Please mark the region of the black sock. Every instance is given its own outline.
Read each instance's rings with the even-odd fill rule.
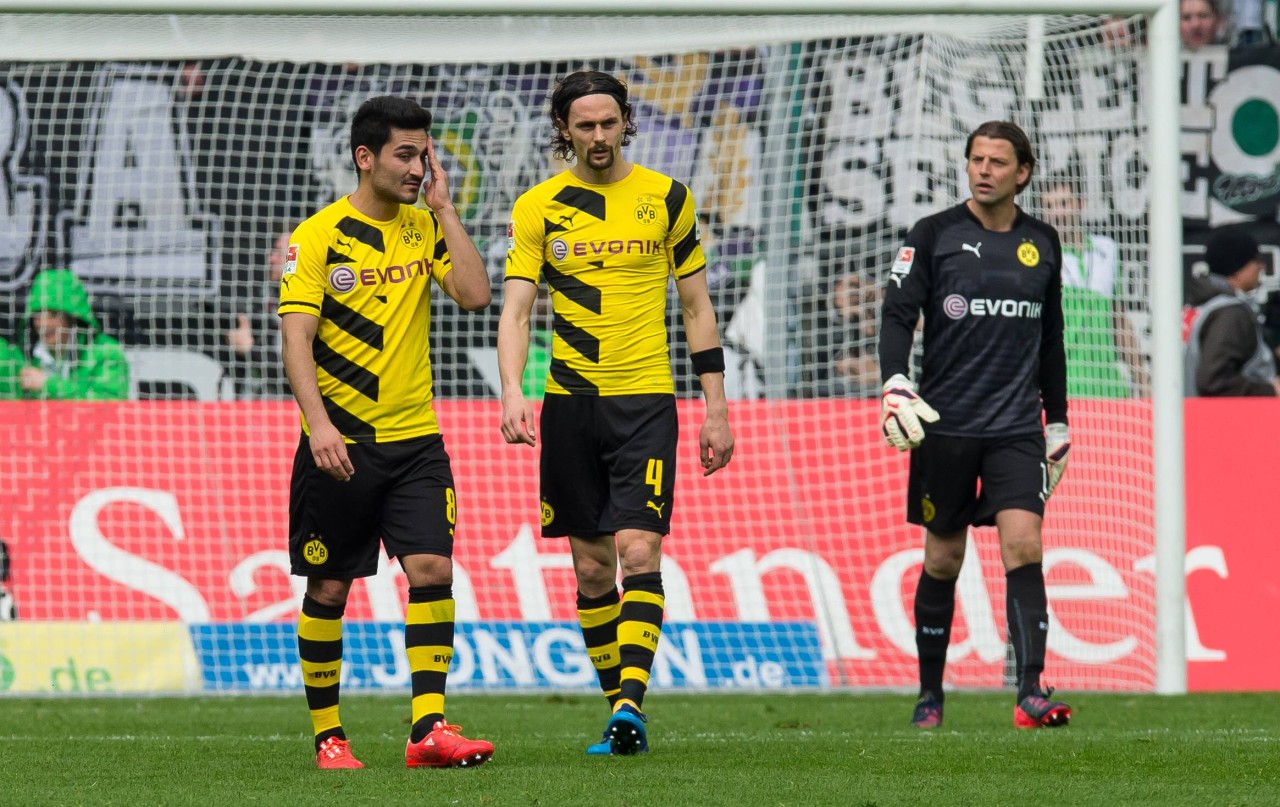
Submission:
[[[914,613],[916,625],[916,643],[918,651],[921,695],[927,692],[932,693],[940,703],[944,698],[942,684],[955,607],[955,580],[940,580],[929,575],[922,570],[914,601]]]
[[[1018,692],[1017,697],[1020,701],[1039,688],[1044,665],[1048,624],[1046,592],[1042,564],[1034,563],[1015,568],[1006,574],[1007,586],[1006,602],[1009,639],[1013,646],[1016,660]]]

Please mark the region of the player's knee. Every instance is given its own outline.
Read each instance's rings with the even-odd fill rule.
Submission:
[[[661,549],[661,536],[641,531],[636,531],[633,535],[626,537],[619,533],[619,560],[623,577],[658,571],[660,567]]]
[[[924,568],[928,574],[936,579],[945,580],[953,579],[959,575],[965,557],[967,530],[951,533],[935,533],[931,531],[926,534]]]
[[[1002,536],[1001,541],[1002,558],[1007,571],[1029,564],[1042,562],[1043,554],[1040,536],[1036,534],[1018,534],[1007,536]]]
[[[574,568],[579,590],[589,596],[598,596],[615,585],[617,571],[615,564],[605,563],[599,558],[587,556],[574,557]]]
[[[319,604],[329,607],[341,608],[345,606],[351,585],[351,581],[317,578],[308,578],[306,595]]]
[[[416,587],[429,586],[452,585],[452,571],[453,567],[451,558],[442,555],[420,554],[404,555],[398,559],[410,586]]]
[[[953,580],[959,576],[965,555],[961,554],[948,554],[940,557],[926,558],[924,565],[924,571],[930,576],[938,580]]]

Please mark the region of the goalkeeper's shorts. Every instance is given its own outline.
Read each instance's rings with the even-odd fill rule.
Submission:
[[[1026,510],[1042,516],[1044,512],[1045,446],[1043,433],[1037,432],[1029,435],[995,438],[957,437],[930,433],[919,447],[911,451],[907,501],[907,518],[910,523],[924,526],[936,533],[956,532],[973,526],[994,526],[996,513],[1009,509]]]

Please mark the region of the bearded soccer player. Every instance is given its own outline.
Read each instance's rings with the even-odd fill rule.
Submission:
[[[699,439],[704,476],[728,464],[734,448],[723,384],[724,360],[706,281],[693,201],[686,185],[626,160],[621,151],[636,131],[626,85],[609,74],[583,70],[560,80],[551,96],[552,150],[573,166],[522,195],[514,205],[498,341],[502,394],[501,434],[508,443],[536,445],[534,413],[520,385],[528,353],[530,313],[542,278],[548,283],[554,315],[552,354],[541,416],[542,536],[569,539],[577,584],[577,609],[585,643],[612,711],[601,741],[590,746],[586,753],[630,755],[649,750],[643,704],[663,619],[664,595],[660,567],[662,541],[670,526],[676,462],[677,418],[665,315],[666,293],[672,276],[680,299],[693,370],[699,377],[707,408]]]
[[[1065,470],[1069,447],[1061,285],[1062,249],[1055,228],[1022,212],[1014,200],[1030,181],[1035,160],[1027,134],[1011,122],[984,122],[970,135],[964,152],[971,199],[920,221],[911,230],[891,267],[883,304],[879,354],[882,371],[882,431],[892,447],[911,451],[906,520],[925,527],[924,564],[914,602],[921,688],[911,722],[918,728],[936,728],[943,722],[943,674],[955,605],[955,584],[963,563],[969,525],[996,526],[1006,575],[1008,632],[1016,656],[1018,687],[1012,722],[1019,728],[1066,726],[1072,710],[1041,686],[1048,626],[1041,534],[1045,504]],[[921,313],[924,318],[922,371],[918,390],[909,379],[913,333]]]
[[[465,739],[443,716],[446,678],[453,651],[452,555],[457,502],[451,468],[432,405],[432,375],[428,346],[432,280],[465,310],[481,309],[491,301],[487,273],[451,201],[447,177],[436,157],[430,133],[431,114],[410,99],[378,96],[363,103],[352,120],[350,143],[359,181],[356,190],[307,219],[294,232],[280,287],[284,365],[302,416],[302,434],[294,460],[290,496],[290,556],[292,573],[308,578],[298,626],[299,654],[320,769],[359,768],[339,718],[343,616],[353,579],[377,573],[380,540],[388,555],[397,558],[409,584],[404,639],[411,671],[413,722],[405,753],[407,767],[456,767],[482,764],[493,755],[492,743]],[[421,192],[429,211],[413,207]]]

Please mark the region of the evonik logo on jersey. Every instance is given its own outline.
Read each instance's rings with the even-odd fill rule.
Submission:
[[[943,301],[942,306],[944,313],[953,320],[958,320],[966,315],[977,316],[991,316],[1011,318],[1025,318],[1040,319],[1044,303],[1021,300],[984,298],[968,299],[958,294],[947,295]]]
[[[580,241],[568,241],[558,238],[550,243],[552,256],[557,260],[562,260],[570,255],[577,257],[598,257],[604,255],[634,254],[643,255],[653,255],[662,253],[664,249],[663,241],[648,239],[634,239],[630,240],[612,239]]]
[[[357,270],[347,266],[337,266],[329,272],[329,286],[336,293],[346,293],[351,291],[357,286],[375,286],[399,284],[427,275],[432,265],[430,261],[416,260],[404,265],[398,265],[387,267],[370,267]]]

